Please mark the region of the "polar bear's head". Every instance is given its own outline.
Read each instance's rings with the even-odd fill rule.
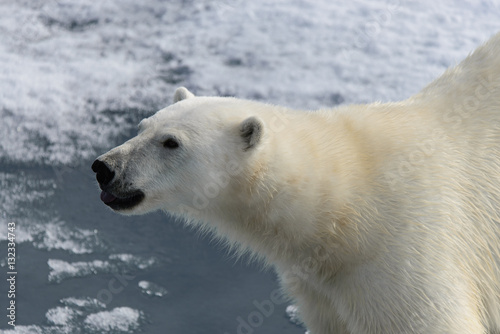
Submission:
[[[92,166],[101,190],[101,200],[113,210],[126,214],[140,214],[159,209],[182,215],[188,211],[199,211],[210,208],[220,200],[226,201],[237,196],[241,184],[238,180],[243,176],[245,170],[250,168],[256,154],[265,141],[265,130],[263,121],[249,111],[264,106],[255,102],[219,97],[196,97],[186,89],[181,87],[175,91],[173,104],[140,122],[138,135],[121,145],[98,157]]]

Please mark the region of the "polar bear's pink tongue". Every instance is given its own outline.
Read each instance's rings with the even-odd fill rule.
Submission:
[[[109,203],[115,200],[117,198],[111,194],[104,191],[102,191],[100,196],[101,200],[105,203]]]

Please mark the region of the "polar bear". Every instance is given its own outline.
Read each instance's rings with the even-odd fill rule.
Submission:
[[[298,306],[303,320],[312,334],[355,333],[452,333],[479,334],[500,332],[500,33],[488,42],[413,97],[401,102],[342,106],[331,110],[299,111],[257,102],[225,97],[196,97],[184,87],[176,90],[173,104],[140,122],[138,135],[99,157],[92,165],[101,189],[101,200],[115,211],[125,214],[140,214],[160,209],[182,218],[187,222],[212,231],[241,252],[249,251],[276,269],[284,291]]]

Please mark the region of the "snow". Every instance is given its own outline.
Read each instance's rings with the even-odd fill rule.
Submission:
[[[297,325],[303,325],[303,323],[300,318],[300,313],[297,306],[295,305],[288,305],[286,309],[286,316],[288,317],[289,321]]]
[[[8,161],[66,164],[93,157],[99,152],[114,145],[117,137],[128,133],[141,118],[168,104],[176,86],[185,85],[199,94],[219,94],[258,99],[299,108],[315,108],[331,106],[339,102],[352,103],[405,98],[414,93],[446,68],[460,60],[499,28],[497,21],[498,5],[493,1],[376,1],[331,2],[327,0],[313,1],[244,1],[240,0],[204,1],[170,1],[150,0],[139,3],[132,0],[93,2],[81,0],[2,1],[0,11],[11,13],[0,22],[0,159]]]
[[[71,321],[77,316],[79,315],[79,312],[72,309],[66,306],[67,307],[59,307],[53,308],[47,311],[46,316],[47,321],[51,324],[56,325],[60,325],[60,326],[68,324]]]
[[[103,311],[89,315],[84,321],[84,325],[92,332],[99,333],[128,333],[139,328],[140,320],[142,316],[141,312],[127,307],[119,307],[109,311]]]
[[[52,221],[45,224],[43,231],[33,232],[32,234],[35,240],[33,244],[35,247],[48,250],[57,249],[65,250],[71,253],[78,254],[88,254],[104,248],[103,243],[99,240],[97,230],[90,231],[85,229],[73,228],[60,221]]]
[[[78,310],[87,311],[95,311],[103,309],[107,306],[106,305],[100,301],[94,298],[89,298],[91,297],[83,298],[69,297],[61,300],[60,302],[68,307],[71,307]]]
[[[159,285],[155,283],[143,280],[138,282],[138,286],[143,294],[150,296],[161,297],[162,297],[169,293],[166,289]]]
[[[109,262],[100,260],[96,260],[88,262],[83,261],[70,263],[62,260],[56,259],[48,259],[48,265],[50,270],[48,278],[49,282],[54,282],[59,283],[63,280],[69,278],[80,277],[84,277],[90,275],[104,272],[108,272],[111,270],[111,266]]]
[[[59,283],[66,279],[78,277],[84,277],[92,275],[107,273],[124,273],[133,270],[143,270],[152,266],[157,262],[154,258],[143,258],[129,254],[112,254],[108,256],[109,260],[100,260],[69,262],[58,259],[49,259],[48,264],[49,270],[48,281],[51,282]]]
[[[31,325],[28,326],[16,325],[15,329],[8,330],[4,330],[1,334],[44,334],[42,327]],[[65,334],[67,333],[61,330],[62,331],[56,331],[50,333],[53,334]]]
[[[152,258],[145,259],[131,254],[125,254],[110,254],[109,259],[113,260],[117,260],[122,262],[130,266],[132,266],[136,267],[140,269],[144,269],[149,267],[155,264],[156,260]]]
[[[81,299],[73,297],[69,297],[61,300],[60,302],[65,305],[49,309],[45,315],[48,326],[29,326],[17,325],[15,330],[0,330],[1,333],[10,334],[41,334],[45,333],[58,334],[73,334],[77,333],[100,334],[128,334],[135,333],[139,330],[144,317],[142,312],[129,307],[118,307],[109,311],[103,310],[105,305],[94,299],[89,298]]]

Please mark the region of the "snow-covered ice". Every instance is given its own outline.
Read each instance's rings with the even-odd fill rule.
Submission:
[[[140,311],[127,307],[120,307],[109,311],[102,311],[88,315],[84,321],[84,326],[88,328],[91,333],[97,333],[101,334],[110,333],[132,333],[139,328],[142,315]]]
[[[132,334],[136,333],[144,319],[144,315],[141,311],[128,307],[119,307],[109,310],[104,310],[105,306],[99,304],[98,300],[82,299],[71,297],[60,301],[66,306],[58,306],[47,311],[45,316],[48,326],[16,326],[15,330],[0,331],[1,333],[10,334],[78,334],[82,333],[97,334]]]
[[[165,288],[155,283],[143,280],[138,282],[138,287],[140,288],[141,292],[148,296],[161,297],[165,296],[168,292]]]
[[[85,277],[91,275],[111,273],[124,273],[133,270],[142,270],[152,266],[156,262],[154,258],[149,258],[145,259],[129,254],[111,254],[108,260],[101,260],[70,262],[58,259],[48,259],[48,266],[50,270],[48,278],[49,282],[59,283],[68,278]]]
[[[61,300],[60,302],[68,307],[81,311],[92,312],[98,311],[103,309],[107,306],[100,301],[94,298],[87,297],[85,298],[81,298],[69,297]]]
[[[51,221],[43,225],[43,230],[31,232],[34,240],[33,245],[38,248],[48,250],[57,249],[64,250],[76,254],[88,254],[105,248],[102,242],[99,238],[97,230],[90,230],[75,228],[61,221]]]
[[[49,323],[53,325],[62,326],[67,324],[77,317],[81,313],[66,306],[64,307],[59,307],[53,308],[48,310],[46,314],[46,318]]]
[[[328,107],[340,102],[348,103],[405,98],[418,90],[447,67],[460,60],[498,29],[499,5],[494,1],[363,1],[253,1],[231,0],[209,1],[123,1],[54,0],[50,1],[0,1],[0,11],[9,14],[0,21],[0,158],[11,161],[59,163],[70,163],[75,159],[92,158],[98,149],[113,146],[116,138],[134,126],[139,119],[169,103],[174,88],[182,84],[201,94],[219,94],[258,99],[299,108]]]
[[[290,305],[286,307],[286,315],[291,322],[297,325],[302,325],[303,323],[300,318],[300,314],[297,306],[295,305]]]

